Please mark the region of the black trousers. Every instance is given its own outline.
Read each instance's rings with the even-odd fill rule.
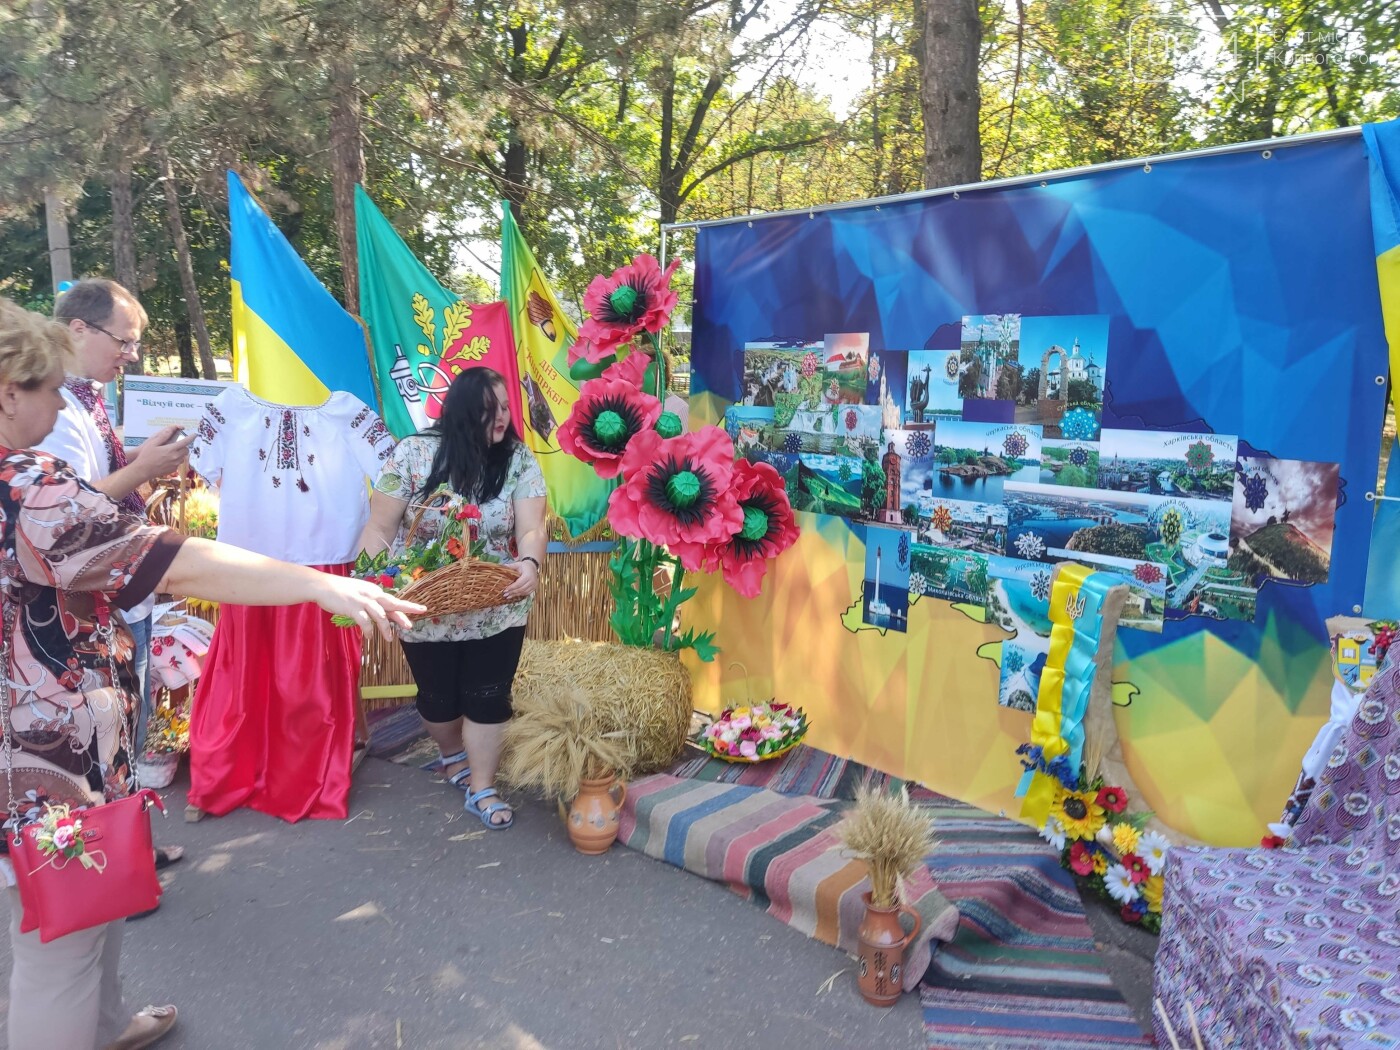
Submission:
[[[512,714],[511,689],[523,646],[525,627],[520,626],[486,638],[457,641],[401,642],[417,687],[416,708],[426,722],[443,723],[462,717],[479,724],[498,724],[509,720]]]

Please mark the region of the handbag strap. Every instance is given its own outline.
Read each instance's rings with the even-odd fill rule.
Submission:
[[[0,608],[4,609],[0,620],[0,628],[3,632],[3,638],[0,642],[0,721],[3,725],[3,747],[7,792],[7,807],[16,845],[20,840],[19,805],[15,795],[13,777],[13,741],[11,729],[11,694],[9,677],[11,662],[11,633],[14,626],[15,606],[3,589],[0,589]]]
[[[112,624],[111,606],[104,592],[95,592],[94,597],[96,609],[95,618],[94,640],[106,649],[110,680],[116,701],[119,705],[119,744],[127,755],[130,773],[128,794],[137,795],[141,790],[138,768],[138,757],[134,753],[131,725],[132,718],[140,718],[142,713],[141,697],[135,697],[131,717],[125,711],[124,694],[115,659],[115,630]]]

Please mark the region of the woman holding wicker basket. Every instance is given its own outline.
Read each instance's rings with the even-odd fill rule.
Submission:
[[[498,372],[479,366],[457,376],[444,399],[441,418],[429,430],[401,441],[386,464],[371,497],[370,516],[360,543],[369,556],[437,538],[455,521],[467,520],[475,532],[476,548],[518,575],[502,589],[503,602],[465,612],[443,613],[426,597],[429,613],[399,635],[417,686],[417,710],[440,753],[438,768],[450,784],[466,792],[465,808],[491,829],[510,828],[514,813],[494,788],[504,726],[512,714],[511,687],[522,650],[526,621],[547,548],[545,484],[540,468],[511,422],[505,381]]]

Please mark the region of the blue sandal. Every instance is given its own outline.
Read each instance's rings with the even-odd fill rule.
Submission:
[[[464,762],[468,760],[467,752],[464,750],[450,756],[440,756],[436,766],[437,771],[443,774],[449,784],[465,792],[469,792],[470,767],[465,767],[450,776],[446,775],[445,771],[447,767],[458,762]]]
[[[492,803],[484,808],[477,806],[480,801],[494,797],[499,799],[499,795],[494,787],[489,787],[467,796],[464,806],[467,812],[474,813],[489,830],[505,830],[513,825],[513,809],[509,804],[503,801]],[[508,818],[502,822],[492,822],[491,817],[498,812],[508,812]]]

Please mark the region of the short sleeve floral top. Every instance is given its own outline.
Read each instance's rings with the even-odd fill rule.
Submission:
[[[40,817],[43,802],[89,805],[128,795],[132,760],[121,745],[121,721],[129,716],[135,691],[132,636],[115,609],[127,609],[149,597],[168,568],[184,538],[167,529],[152,526],[78,479],[63,462],[41,452],[0,450],[0,592],[13,617],[13,634],[6,641],[10,728],[14,746],[13,779],[21,823]],[[114,632],[109,644],[96,630],[106,606]],[[120,681],[112,682],[113,661]]]
[[[518,556],[515,537],[515,502],[547,495],[543,475],[533,454],[523,444],[516,444],[500,496],[477,505],[481,514],[478,538],[484,542],[486,552],[504,561],[515,561]],[[392,452],[376,484],[376,491],[408,502],[390,554],[401,553],[405,545],[406,533],[422,505],[415,496],[429,475],[439,439],[433,434],[419,434],[403,439]],[[464,614],[419,619],[412,629],[400,631],[403,641],[413,642],[469,640],[489,637],[511,628],[525,626],[532,599]],[[447,518],[469,502],[444,484],[428,501],[414,541],[429,541],[440,535]]]

